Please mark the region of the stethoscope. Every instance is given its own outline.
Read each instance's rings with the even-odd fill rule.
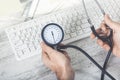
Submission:
[[[107,42],[110,47],[110,50],[109,50],[103,66],[102,68],[89,54],[82,49],[76,46],[72,45],[60,45],[60,44],[63,40],[64,36],[64,32],[61,26],[55,23],[50,23],[48,24],[42,29],[41,36],[44,42],[49,46],[61,52],[64,50],[62,49],[73,48],[80,51],[81,52],[99,68],[102,72],[101,76],[101,80],[104,80],[104,74],[105,74],[110,78],[113,80],[116,80],[113,76],[106,71],[106,67],[109,59],[112,52],[113,47],[113,43],[112,39],[113,35],[113,31],[114,30],[110,29],[110,27],[106,25],[106,26],[109,30],[109,34],[110,32],[109,36],[101,36],[101,34],[98,34],[95,29],[94,25],[92,24],[91,20],[88,15],[85,4],[84,0],[82,0],[85,11],[86,14],[88,19],[87,18],[89,25],[90,23],[90,27],[93,33],[96,37],[100,39],[104,42]],[[102,9],[100,5],[97,1],[98,0],[95,0],[95,1],[99,7],[103,15],[105,15],[105,13],[103,9]]]

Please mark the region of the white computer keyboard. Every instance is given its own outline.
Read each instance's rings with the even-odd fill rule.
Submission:
[[[66,9],[57,11],[49,14],[43,15],[43,16],[26,22],[16,25],[13,26],[7,29],[6,28],[6,32],[8,36],[8,37],[13,49],[16,56],[17,60],[21,60],[25,59],[34,55],[41,54],[41,49],[40,45],[41,39],[41,30],[46,24],[51,23],[56,23],[60,25],[63,28],[65,35],[63,43],[66,44],[79,40],[85,38],[89,36],[91,32],[84,10],[83,5],[81,4],[73,7],[67,8]],[[98,8],[97,8],[95,3],[89,0],[87,1],[90,1],[88,6],[88,10],[90,14],[93,24],[94,22],[95,27],[99,27],[99,25],[101,21],[103,18],[100,17],[103,15],[99,15],[100,12]],[[105,2],[110,5],[105,6],[103,3],[103,8],[105,8],[105,11],[109,13],[114,19],[119,20],[119,17],[117,16],[120,16],[117,12],[116,14],[116,10],[114,10],[111,4],[117,4],[114,0],[110,0],[107,2],[106,0]],[[105,0],[101,0],[100,5],[103,1]],[[107,3],[110,1],[112,1],[112,3]],[[110,9],[109,8],[113,9],[110,11],[109,11]],[[119,7],[116,5],[114,5],[118,7],[115,8],[118,8]],[[113,17],[113,13],[114,11],[114,15]],[[89,2],[85,3],[88,4],[88,3]],[[92,11],[93,13],[93,14],[91,13]]]

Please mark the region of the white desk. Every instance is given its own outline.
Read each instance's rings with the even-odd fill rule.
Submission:
[[[52,80],[56,79],[55,75],[48,69],[43,65],[42,64],[40,57],[40,55],[37,55],[31,58],[29,58],[23,61],[17,61],[15,58],[14,54],[10,45],[7,37],[4,31],[5,28],[1,28],[0,31],[0,80]],[[100,77],[101,71],[84,56],[84,55],[77,51],[72,49],[68,49],[68,52],[71,58],[72,62],[71,62],[76,73],[76,75],[75,80],[100,80]],[[81,47],[89,53],[99,64],[103,64],[103,62],[105,58],[106,52],[102,49],[92,40],[88,38],[81,40],[77,42],[71,43],[73,44]],[[120,80],[119,75],[120,77],[120,59],[115,57],[113,57],[110,59],[110,63],[108,65],[108,72],[112,74],[117,80]],[[5,19],[1,20],[0,24],[5,23],[4,25],[8,25],[7,23],[8,23]],[[12,23],[17,20],[10,20]],[[106,80],[110,80],[108,77]],[[16,21],[14,24],[17,23]],[[10,25],[12,24],[8,24]]]

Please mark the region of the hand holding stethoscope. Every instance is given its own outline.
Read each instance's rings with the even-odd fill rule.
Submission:
[[[112,52],[113,46],[113,39],[112,41],[113,35],[113,30],[106,24],[104,24],[104,25],[107,30],[107,32],[103,30],[100,28],[97,30],[95,30],[95,28],[91,21],[91,19],[89,18],[87,10],[85,4],[84,0],[82,0],[85,11],[86,15],[88,19],[88,23],[90,24],[90,29],[91,27],[92,32],[96,37],[104,42],[105,42],[110,46],[110,50],[109,50],[104,63],[103,68],[105,70],[109,59]],[[101,7],[97,0],[95,0],[95,1],[103,15],[105,16],[105,12]],[[101,80],[104,80],[104,73],[102,72],[101,76]]]

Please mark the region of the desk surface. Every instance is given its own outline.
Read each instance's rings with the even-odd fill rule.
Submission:
[[[10,45],[8,40],[6,34],[3,32],[0,37],[3,37],[0,40],[0,80],[46,80],[51,78],[51,80],[53,80],[53,75],[55,80],[56,76],[48,69],[43,65],[40,59],[40,54],[31,58],[29,58],[23,61],[18,61],[16,60],[13,52]],[[78,52],[79,51],[69,49],[67,50],[71,58],[72,62],[71,62],[75,70],[76,74],[76,80],[99,80],[101,71],[93,64],[83,55]],[[84,39],[74,43],[73,44],[81,47],[89,53],[99,64],[103,64],[104,59],[106,54],[106,52],[99,47],[98,46],[94,41],[92,41],[88,38]],[[108,72],[109,72],[115,76],[119,80],[119,76],[120,70],[117,69],[120,69],[120,59],[114,58],[116,57],[111,57],[111,59],[108,65]]]
[[[56,80],[56,77],[54,73],[49,70],[49,69],[44,66],[41,60],[40,56],[41,52],[40,54],[27,59],[23,61],[18,61],[16,60],[13,52],[8,39],[5,32],[4,31],[5,28],[1,28],[0,31],[0,80]],[[69,54],[71,58],[71,63],[75,71],[76,75],[75,80],[99,80],[100,78],[101,71],[91,62],[87,59],[84,55],[77,51],[72,49],[68,49],[67,51]],[[91,40],[90,38],[85,38],[85,39],[77,41],[78,42],[70,43],[76,45],[82,48],[90,54],[98,63],[102,65],[104,61],[106,54],[106,52],[96,44],[95,40]],[[108,72],[112,74],[117,80],[120,80],[120,59],[116,57],[112,56],[108,65]],[[4,18],[3,21],[1,20],[0,24],[2,24],[2,22],[7,23],[7,21],[6,22]],[[108,78],[106,78],[106,80],[111,80]],[[15,20],[11,20],[12,23]],[[7,25],[9,24],[5,24]]]

